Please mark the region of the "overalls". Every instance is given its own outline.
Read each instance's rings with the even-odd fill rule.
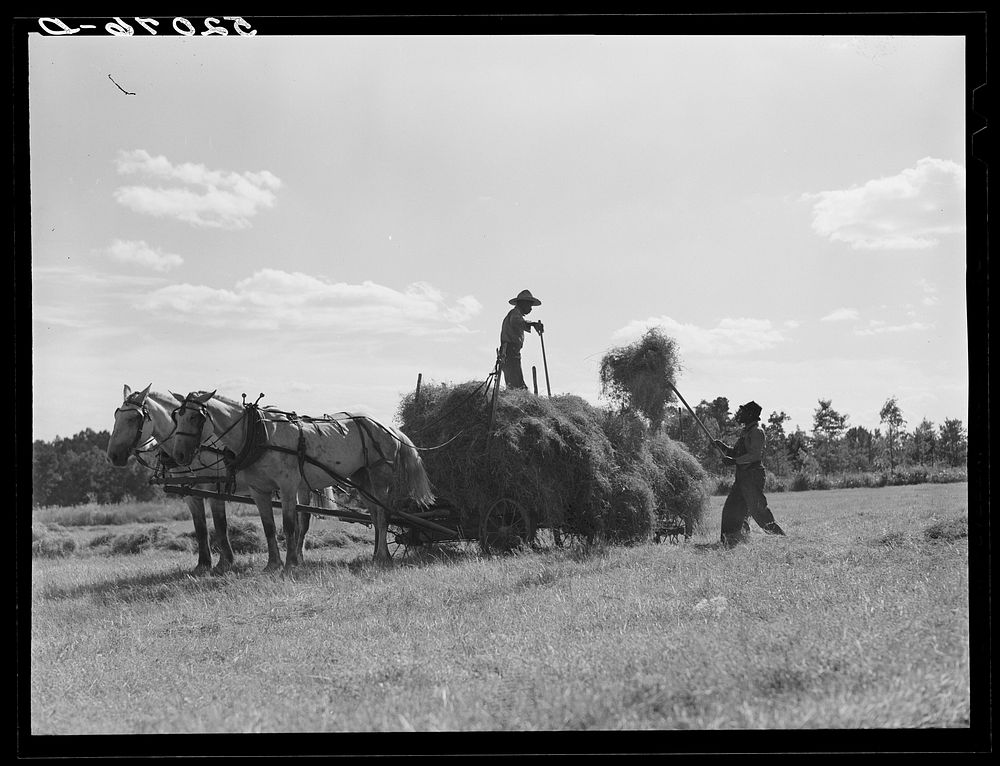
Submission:
[[[521,351],[524,340],[524,329],[527,325],[523,314],[515,307],[507,315],[502,324],[500,339],[500,356],[503,375],[507,388],[518,389],[527,389],[523,374],[521,362]]]
[[[765,476],[764,469],[760,461],[736,467],[734,484],[723,506],[721,528],[721,539],[724,544],[731,546],[744,540],[750,529],[746,519],[749,515],[768,534],[785,535],[767,505],[767,501],[763,491]],[[747,448],[742,434],[729,454],[734,458],[746,454]]]

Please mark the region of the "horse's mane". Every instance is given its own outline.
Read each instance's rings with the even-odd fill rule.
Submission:
[[[231,398],[218,393],[215,393],[211,398],[217,399],[222,402],[228,404],[234,405],[238,405],[242,406],[242,403],[235,400]],[[206,391],[200,391],[191,393],[195,394],[202,394],[209,393]]]
[[[170,411],[176,403],[176,401],[172,395],[158,391],[150,390],[145,397],[147,401],[153,401],[164,409]]]

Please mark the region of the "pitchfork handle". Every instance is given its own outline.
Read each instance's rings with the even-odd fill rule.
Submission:
[[[673,384],[669,384],[672,390],[675,392],[694,419],[703,430],[711,443],[713,444],[720,453],[725,454],[719,446],[715,444],[715,439],[704,424],[698,417],[680,393]]]
[[[539,338],[541,342],[541,347],[543,358],[543,365],[545,374],[548,397],[551,398],[551,391],[548,372],[544,341],[544,333],[539,331]]]

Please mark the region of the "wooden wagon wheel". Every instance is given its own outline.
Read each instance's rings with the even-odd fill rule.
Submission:
[[[480,520],[479,541],[484,553],[508,551],[516,547],[523,542],[531,542],[535,533],[535,528],[526,510],[518,503],[508,498],[501,498],[490,505],[482,515]]]
[[[387,528],[387,547],[392,558],[405,558],[416,538],[413,531],[401,525],[390,522]]]

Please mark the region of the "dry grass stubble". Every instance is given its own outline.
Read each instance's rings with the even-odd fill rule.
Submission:
[[[791,535],[786,540],[755,534],[748,545],[726,552],[715,545],[719,497],[706,527],[689,545],[648,545],[591,552],[549,551],[486,559],[467,551],[380,571],[369,565],[370,547],[320,549],[293,578],[263,576],[260,556],[225,577],[190,578],[185,554],[156,551],[128,557],[89,557],[34,561],[32,606],[31,717],[33,733],[108,733],[621,729],[856,728],[969,725],[968,547],[966,538],[928,536],[925,530],[955,524],[967,513],[962,484],[927,488],[827,491],[771,499],[775,514]]]

